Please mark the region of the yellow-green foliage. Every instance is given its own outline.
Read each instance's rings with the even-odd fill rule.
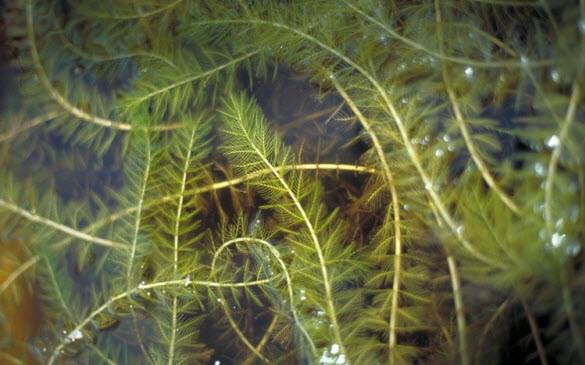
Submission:
[[[35,293],[44,318],[39,330],[28,344],[39,364],[404,364],[585,363],[585,253],[585,110],[583,105],[585,56],[585,3],[581,1],[336,1],[253,1],[137,0],[65,1],[30,0],[7,4],[5,20],[10,44],[19,51],[8,66],[15,71],[13,96],[1,115],[0,228],[3,241],[19,243],[30,258],[1,277],[0,295],[18,300],[18,289]],[[20,364],[28,360],[10,350],[14,340],[8,326],[1,326],[0,362]],[[8,321],[1,307],[0,324]]]

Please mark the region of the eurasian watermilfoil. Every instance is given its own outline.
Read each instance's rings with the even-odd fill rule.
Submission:
[[[585,5],[583,1],[205,1],[27,1],[10,2],[5,9],[9,41],[19,51],[10,66],[18,70],[16,96],[1,116],[0,224],[2,240],[29,254],[27,258],[1,253],[15,262],[0,279],[0,322],[6,324],[9,304],[34,291],[44,318],[36,335],[15,351],[12,327],[3,325],[0,360],[17,364],[28,362],[24,347],[42,364],[408,364],[581,363],[585,362],[583,245],[585,221],[584,117]]]

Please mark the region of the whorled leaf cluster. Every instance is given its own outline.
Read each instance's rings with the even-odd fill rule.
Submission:
[[[2,242],[0,277],[0,360],[8,363],[199,364],[404,364],[585,363],[585,281],[583,248],[585,220],[584,118],[585,8],[584,1],[187,1],[27,1],[8,2],[4,11],[8,42],[17,52],[4,67],[14,70],[14,95],[3,107],[1,120],[0,227]],[[22,337],[9,317],[13,307],[34,299],[43,320]]]

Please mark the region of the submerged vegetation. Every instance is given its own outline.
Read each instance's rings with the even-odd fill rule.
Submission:
[[[585,363],[585,143],[584,74],[585,62],[585,1],[254,1],[43,1],[23,0],[6,6],[7,39],[18,52],[9,66],[16,71],[10,103],[3,101],[0,136],[0,249],[0,358],[2,363],[92,364],[404,364]],[[20,338],[10,320],[12,308],[34,300],[42,315],[39,327]]]

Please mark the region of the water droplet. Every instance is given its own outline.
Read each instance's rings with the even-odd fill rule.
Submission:
[[[444,155],[444,150],[440,148],[439,148],[435,150],[435,156],[440,158],[441,157]]]
[[[327,76],[331,79],[334,79],[335,77],[335,75],[331,73],[332,74],[330,74]]]
[[[222,299],[221,298],[217,298],[217,302],[220,303],[222,302]]]
[[[522,55],[520,59],[520,60],[522,67],[524,67],[528,66],[529,60],[528,56]]]
[[[545,143],[550,148],[555,148],[560,144],[560,140],[558,136],[557,135],[553,135],[549,137]]]
[[[474,77],[474,69],[472,67],[468,66],[464,69],[465,76],[468,80],[472,80]]]
[[[431,190],[432,188],[432,184],[430,183],[425,183],[425,189],[427,190]]]
[[[461,225],[457,227],[456,230],[456,231],[458,235],[462,235],[464,231],[464,227],[465,226]]]
[[[405,97],[403,97],[402,96],[401,101],[403,104],[407,104],[409,102],[409,98]]]
[[[221,365],[221,362],[219,360],[215,360],[217,361],[214,361],[214,365]]]
[[[30,214],[35,215],[37,214],[37,212],[35,208],[34,208],[30,210]]]
[[[444,142],[450,142],[452,138],[450,135],[446,134],[442,137],[442,138]]]
[[[403,208],[405,211],[409,211],[410,210],[410,206],[409,204],[405,204],[404,203]]]

